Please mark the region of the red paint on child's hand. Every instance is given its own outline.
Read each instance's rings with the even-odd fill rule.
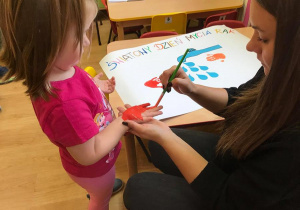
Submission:
[[[150,105],[150,103],[147,103],[145,104],[134,106],[133,106],[129,108],[124,112],[123,111],[122,118],[124,120],[143,120],[142,113],[149,109],[150,108],[154,108],[152,107],[146,107]]]

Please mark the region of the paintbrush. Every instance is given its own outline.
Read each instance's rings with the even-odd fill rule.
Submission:
[[[168,83],[172,82],[172,81],[175,77],[178,71],[178,70],[180,67],[186,56],[189,51],[189,49],[187,49],[181,59],[176,68],[173,72],[168,81]],[[154,107],[157,107],[160,102],[162,99],[164,95],[167,90],[168,86],[166,86],[163,90],[163,91]]]

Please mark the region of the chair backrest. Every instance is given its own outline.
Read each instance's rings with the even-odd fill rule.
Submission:
[[[174,31],[151,31],[153,32],[148,32],[141,35],[140,38],[147,38],[154,37],[165,36],[174,35],[178,35],[178,33]]]
[[[101,10],[106,10],[106,8],[104,4],[103,4],[101,0],[97,0],[98,9]]]
[[[179,34],[185,34],[186,32],[187,17],[186,13],[165,13],[167,14],[162,14],[153,16],[152,18],[151,27],[151,31],[174,31],[178,33]]]
[[[105,8],[107,10],[108,10],[108,6],[107,5],[106,0],[101,0],[101,2]],[[97,1],[99,2],[99,0]],[[97,4],[99,5],[99,3]]]
[[[245,9],[245,12],[243,20],[244,25],[247,26],[249,25],[249,20],[250,8],[251,0],[248,0],[247,5]]]
[[[226,12],[214,15],[212,15],[206,18],[204,25],[204,28],[206,28],[207,24],[209,24],[211,22],[221,20],[237,20],[237,11],[233,10],[233,11]]]
[[[217,20],[219,21],[214,21],[207,24],[206,27],[208,27],[218,25],[224,25],[231,28],[238,28],[245,27],[244,23],[242,21],[234,20]]]

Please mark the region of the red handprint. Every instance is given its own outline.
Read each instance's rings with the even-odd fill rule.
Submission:
[[[162,88],[161,82],[159,78],[157,77],[155,77],[150,80],[144,83],[145,86],[152,88]]]
[[[208,54],[208,55],[206,59],[208,60],[206,61],[210,61],[221,60],[221,62],[225,61],[221,59],[225,59],[227,57],[222,53],[218,53],[216,54],[212,54],[214,55]]]

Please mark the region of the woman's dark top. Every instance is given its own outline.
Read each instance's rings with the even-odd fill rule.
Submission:
[[[228,95],[228,105],[232,104],[235,100],[235,97],[238,96],[239,96],[240,92],[251,88],[256,84],[263,78],[265,74],[264,73],[264,69],[265,68],[261,67],[253,78],[247,82],[241,85],[237,88],[236,87],[226,88],[224,89],[227,91]]]
[[[281,209],[300,209],[300,128],[298,122],[298,126],[291,127],[276,134],[270,138],[260,146],[250,155],[242,160],[237,160],[228,153],[221,157],[218,157],[207,165],[198,177],[191,183],[191,187],[197,192],[201,201],[205,203],[208,209]],[[264,75],[263,68],[261,68],[253,79],[237,88],[232,88],[226,89],[229,96],[229,104],[235,101],[233,97],[239,94],[241,90],[250,88],[260,80]]]

